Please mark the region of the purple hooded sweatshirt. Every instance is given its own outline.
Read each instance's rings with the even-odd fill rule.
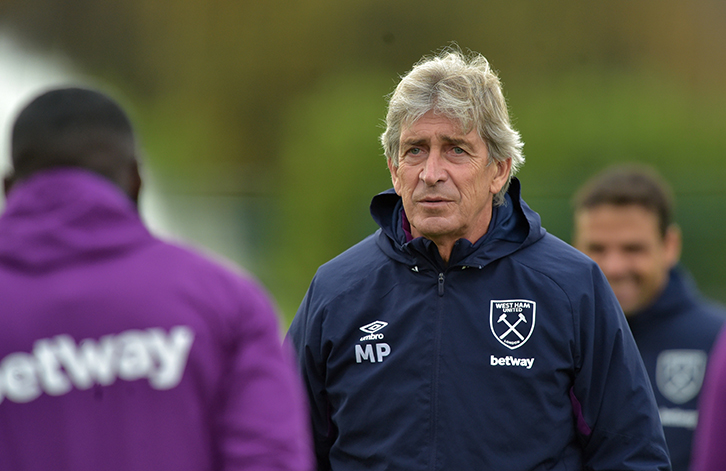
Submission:
[[[699,401],[699,418],[693,441],[691,471],[724,471],[726,467],[726,327],[720,333],[709,358],[705,377]]]
[[[56,169],[37,174],[13,187],[0,222],[0,470],[125,470],[310,470],[312,461],[306,405],[289,353],[282,348],[276,315],[266,294],[254,281],[186,250],[154,238],[143,225],[131,200],[108,180],[79,169]]]

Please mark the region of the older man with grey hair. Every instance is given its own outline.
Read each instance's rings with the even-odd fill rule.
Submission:
[[[319,470],[666,470],[671,468],[651,387],[623,313],[604,276],[594,262],[544,230],[537,215],[520,197],[520,182],[512,176],[524,161],[520,135],[511,125],[499,79],[483,56],[450,48],[435,57],[422,59],[400,82],[388,101],[387,129],[381,138],[394,188],[375,196],[370,207],[379,231],[319,268],[290,328],[288,339],[295,347],[309,397]]]

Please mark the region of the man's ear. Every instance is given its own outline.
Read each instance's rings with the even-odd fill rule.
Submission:
[[[491,186],[490,192],[493,194],[497,194],[504,186],[508,180],[510,176],[512,163],[512,159],[510,158],[503,161],[494,161],[497,167],[497,171],[494,176]]]
[[[11,172],[4,177],[3,182],[4,189],[4,193],[6,197],[8,196],[14,183],[15,183],[15,178],[14,173]]]
[[[675,224],[671,224],[667,229],[664,239],[665,253],[666,258],[671,268],[679,262],[682,246],[682,234],[679,226]]]
[[[127,190],[130,197],[134,202],[138,207],[139,198],[142,185],[142,180],[139,167],[138,161],[134,159],[131,164],[129,172],[130,172],[128,186]]]

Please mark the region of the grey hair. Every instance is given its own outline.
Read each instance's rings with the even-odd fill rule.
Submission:
[[[519,133],[511,125],[507,105],[499,78],[485,57],[477,53],[470,53],[467,57],[457,48],[447,48],[435,57],[423,57],[401,80],[389,98],[385,132],[380,137],[386,157],[398,168],[400,139],[403,128],[412,124],[429,111],[445,116],[459,123],[463,132],[467,133],[476,127],[481,138],[486,142],[490,161],[505,161],[511,158],[512,163],[510,173],[504,186],[494,197],[494,205],[502,205],[512,177],[524,163],[523,146]]]

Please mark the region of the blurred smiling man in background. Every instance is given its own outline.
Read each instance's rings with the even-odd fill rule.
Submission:
[[[726,316],[726,311],[702,298],[685,269],[678,264],[681,251],[681,232],[673,221],[673,202],[670,187],[651,167],[630,164],[611,167],[585,183],[574,197],[574,245],[595,260],[604,272],[625,313],[649,374],[658,403],[674,471],[687,471],[689,463],[693,434],[698,418],[697,404],[704,376],[708,355]]]

